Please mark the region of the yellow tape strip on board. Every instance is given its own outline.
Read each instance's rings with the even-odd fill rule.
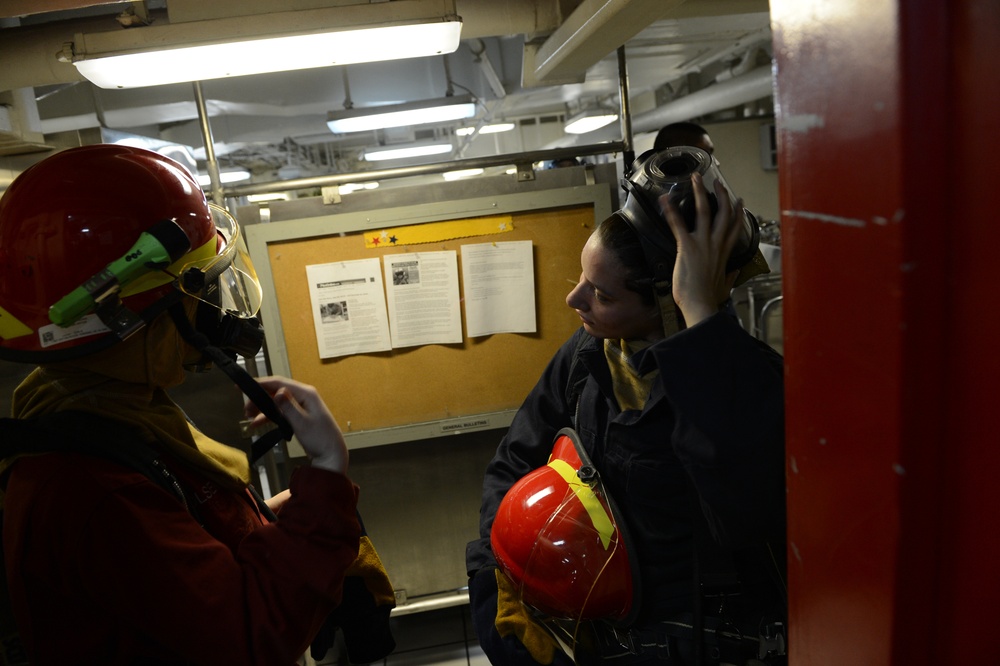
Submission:
[[[487,217],[404,226],[365,233],[365,248],[371,249],[437,242],[455,239],[510,232],[514,229],[513,220],[510,215],[500,215]]]
[[[556,459],[547,464],[562,477],[574,492],[585,509],[600,537],[603,547],[607,550],[614,531],[614,527],[611,518],[591,488],[580,480],[575,469],[563,460]]]
[[[7,340],[28,335],[33,332],[30,328],[7,311],[0,306],[0,338]]]

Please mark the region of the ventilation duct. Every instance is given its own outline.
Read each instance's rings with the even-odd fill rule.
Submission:
[[[632,121],[633,131],[637,133],[656,131],[669,123],[688,120],[745,104],[768,97],[773,94],[771,66],[763,66],[753,70],[742,76],[717,83],[670,102],[652,111],[633,117]]]
[[[657,131],[664,126],[673,122],[690,120],[766,98],[773,94],[771,66],[762,66],[742,76],[714,84],[668,103],[651,111],[633,116],[631,120],[633,134]],[[584,141],[589,144],[598,142],[619,140],[622,131],[617,124],[586,134]],[[571,146],[581,142],[581,138],[568,136],[545,147],[552,148]]]

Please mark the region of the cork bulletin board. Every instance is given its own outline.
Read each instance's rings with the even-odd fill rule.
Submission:
[[[458,201],[247,226],[248,246],[264,290],[263,316],[271,371],[317,386],[339,422],[352,448],[432,437],[449,433],[505,427],[553,354],[579,325],[579,319],[565,304],[565,297],[580,274],[580,251],[596,224],[611,212],[608,186],[593,185],[548,191]],[[534,272],[537,331],[533,333],[507,333],[471,338],[464,335],[461,343],[427,345],[325,359],[320,358],[305,266],[411,252],[457,250],[460,265],[462,244],[531,240]],[[366,247],[364,232],[385,227],[444,221],[471,220],[499,214],[510,215],[513,231],[409,246]]]

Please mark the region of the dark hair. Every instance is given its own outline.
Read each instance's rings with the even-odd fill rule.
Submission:
[[[694,145],[700,142],[703,136],[708,134],[707,130],[697,123],[684,121],[669,124],[660,129],[654,141],[653,148],[658,151],[671,147],[681,145]]]
[[[613,254],[625,269],[625,285],[630,290],[638,293],[646,305],[654,305],[656,301],[653,288],[653,275],[647,264],[639,237],[633,228],[619,212],[615,212],[603,221],[594,232],[603,246]]]

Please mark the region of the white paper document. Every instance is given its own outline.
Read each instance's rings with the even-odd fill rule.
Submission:
[[[307,274],[320,358],[330,358],[353,354],[386,351],[391,349],[388,321],[379,260],[374,258],[306,266]]]
[[[535,295],[531,240],[462,245],[462,271],[467,332],[469,338],[499,333],[516,333],[535,332],[537,328],[535,306]]]
[[[392,347],[396,348],[430,344],[462,343],[461,318],[458,283],[457,254],[453,251],[411,253],[383,256]]]

